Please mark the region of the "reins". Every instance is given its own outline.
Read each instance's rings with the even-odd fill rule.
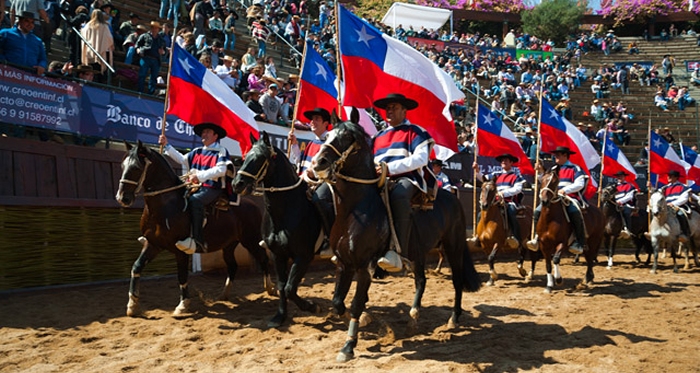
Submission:
[[[256,174],[253,174],[242,169],[238,170],[237,174],[249,177],[254,180],[254,194],[261,194],[265,192],[269,192],[271,193],[278,192],[282,192],[292,190],[300,186],[303,180],[302,178],[298,177],[296,183],[292,185],[283,187],[264,187],[262,181],[266,176],[270,165],[269,159],[265,158],[264,162]],[[275,157],[276,153],[272,147],[270,147],[271,154],[271,158]]]
[[[133,195],[141,195],[145,197],[155,196],[161,194],[165,193],[185,187],[193,184],[187,182],[171,187],[155,191],[147,192],[140,193],[144,183],[148,168],[152,163],[150,159],[146,158],[144,168],[138,182],[131,180],[123,178],[119,180],[119,183],[137,185]]]
[[[375,184],[379,184],[386,176],[386,166],[384,163],[382,166],[382,174],[376,178],[372,179],[363,179],[345,175],[340,172],[348,156],[354,151],[355,151],[356,143],[354,143],[350,146],[344,152],[340,152],[336,147],[329,143],[324,143],[321,148],[327,147],[333,150],[340,158],[334,162],[332,166],[333,167],[335,176],[341,179],[349,182],[368,185]],[[326,182],[332,183],[330,180]]]

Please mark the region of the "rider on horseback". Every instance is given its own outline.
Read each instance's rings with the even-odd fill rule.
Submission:
[[[632,211],[636,208],[635,203],[636,202],[635,197],[637,190],[633,185],[625,180],[625,177],[629,174],[621,170],[614,175],[618,178],[616,185],[615,201],[619,207],[619,209],[623,218],[623,228],[618,236],[621,238],[626,239],[633,235],[629,229],[631,226],[631,217]]]
[[[308,182],[311,181],[317,185],[311,198],[312,202],[317,209],[320,217],[324,234],[324,239],[320,251],[320,255],[329,257],[333,255],[329,247],[328,239],[334,219],[333,204],[332,195],[329,186],[325,182],[318,184],[316,176],[311,167],[314,156],[318,153],[327,137],[331,117],[328,110],[321,108],[316,108],[313,110],[306,111],[302,114],[310,121],[310,127],[316,138],[306,144],[303,154],[300,150],[297,138],[291,130],[288,135],[288,140],[291,145],[290,160],[291,163],[298,166],[299,175]]]
[[[476,178],[480,181],[486,180],[495,182],[498,193],[498,199],[505,202],[507,217],[512,236],[507,238],[510,241],[515,240],[518,244],[520,241],[520,231],[517,219],[517,211],[520,206],[520,202],[524,196],[522,191],[525,180],[513,167],[514,163],[518,162],[518,158],[510,154],[506,153],[499,156],[495,159],[501,163],[502,170],[485,175],[481,174],[478,164],[474,162],[473,167],[476,172]],[[467,239],[477,245],[479,245],[477,236]]]
[[[688,216],[691,212],[689,204],[689,200],[691,192],[691,188],[678,181],[680,174],[677,170],[672,170],[667,173],[668,179],[668,184],[662,187],[661,190],[664,194],[666,199],[667,205],[671,207],[676,213],[681,229],[681,235],[678,240],[682,242],[687,242],[691,234],[688,220]]]
[[[188,254],[196,252],[206,252],[206,246],[203,235],[203,224],[206,206],[215,202],[225,191],[225,177],[229,160],[229,154],[226,148],[219,143],[220,139],[226,137],[226,131],[221,127],[212,123],[204,123],[194,126],[194,131],[201,139],[203,147],[197,147],[184,156],[169,144],[165,135],[159,136],[159,144],[164,146],[165,154],[188,170],[188,182],[195,184],[201,184],[199,189],[189,195],[188,200],[191,218],[191,236],[176,243],[177,248]]]
[[[382,175],[381,163],[386,163],[387,171],[390,178],[396,184],[390,193],[391,216],[392,216],[399,247],[394,249],[406,253],[411,232],[411,216],[412,212],[411,199],[419,193],[429,193],[429,188],[426,176],[433,175],[428,167],[430,154],[434,141],[427,131],[415,124],[410,123],[406,118],[406,112],[416,108],[419,104],[414,100],[410,99],[401,94],[393,93],[374,102],[375,107],[386,110],[386,121],[387,127],[375,135],[372,140],[372,145],[377,174]],[[392,272],[400,271],[403,267],[401,259],[396,251],[390,249],[383,258],[379,258],[378,265],[385,270]]]
[[[566,196],[570,199],[570,203],[566,207],[566,211],[573,226],[576,238],[573,244],[569,246],[569,251],[574,254],[582,254],[586,247],[586,242],[585,231],[582,213],[580,206],[584,201],[581,193],[585,188],[588,175],[578,166],[569,161],[570,154],[577,154],[567,147],[559,146],[551,153],[554,155],[559,178],[558,191],[559,195]],[[538,251],[538,238],[537,235],[525,244],[531,251]],[[542,206],[540,202],[534,213],[534,224],[536,228],[540,215]],[[537,164],[538,173],[542,173],[543,169],[541,164]]]

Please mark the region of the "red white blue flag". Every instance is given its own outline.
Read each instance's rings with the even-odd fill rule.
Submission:
[[[583,169],[583,170],[589,177],[589,181],[585,194],[587,198],[593,197],[597,190],[597,184],[590,174],[590,170],[596,167],[600,162],[600,156],[588,139],[580,130],[556,111],[546,99],[542,99],[542,104],[540,124],[540,148],[542,152],[550,153],[554,151],[557,146],[564,146],[577,153],[571,155],[569,160]]]
[[[449,109],[450,103],[464,97],[450,76],[418,51],[406,44],[379,31],[343,7],[339,5],[339,43],[345,90],[343,105],[361,108],[371,108],[375,100],[386,97],[389,93],[400,93],[418,102],[418,108],[407,112],[407,117],[409,121],[427,130],[436,143],[435,152],[438,159],[446,159],[458,151],[456,133]]]
[[[639,191],[639,187],[636,182],[636,178],[637,176],[636,171],[629,161],[612,139],[608,137],[606,141],[605,148],[603,152],[603,175],[614,177],[617,172],[622,171],[627,174],[625,180],[636,187]]]
[[[651,175],[652,186],[655,188],[668,184],[667,173],[672,170],[680,172],[679,182],[685,183],[687,178],[686,163],[682,161],[676,152],[664,138],[655,132],[652,132],[650,138],[649,164],[649,168]]]
[[[336,87],[336,76],[332,70],[326,62],[316,50],[311,42],[307,41],[303,66],[300,76],[300,80],[299,89],[297,93],[299,95],[298,104],[298,117],[303,118],[303,113],[314,109],[318,107],[323,108],[331,112],[338,107],[338,91]]]
[[[687,164],[687,185],[693,189],[693,192],[697,192],[700,191],[700,157],[698,157],[698,153],[691,148],[680,143],[681,150],[681,154],[684,160]]]
[[[258,137],[258,128],[254,118],[254,114],[232,90],[218,77],[210,70],[206,68],[193,56],[175,43],[173,50],[172,64],[167,107],[167,114],[172,114],[191,124],[209,122],[220,126],[226,130],[228,137],[239,142],[242,154],[246,154],[251,147],[250,136]]]
[[[510,129],[505,125],[499,117],[482,104],[479,104],[477,123],[477,139],[479,156],[496,157],[503,154],[508,153],[518,158],[518,162],[514,164],[520,171],[521,174],[534,176],[535,172],[528,158],[525,154],[519,141]]]

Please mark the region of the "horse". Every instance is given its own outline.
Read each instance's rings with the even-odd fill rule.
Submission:
[[[667,205],[665,197],[661,190],[655,190],[650,197],[649,208],[652,214],[652,219],[649,226],[649,231],[654,252],[654,262],[650,273],[656,273],[658,260],[658,254],[660,250],[666,250],[670,251],[674,264],[673,271],[677,273],[678,269],[676,261],[676,248],[678,247],[681,230],[675,211]],[[696,267],[700,266],[698,259],[697,249],[700,248],[700,214],[691,209],[688,219],[691,233],[688,242],[683,243],[685,255],[685,261],[684,270],[690,269],[689,258],[689,251],[692,251]]]
[[[281,150],[271,145],[268,134],[262,131],[259,141],[251,136],[252,148],[246,155],[245,160],[233,181],[234,192],[245,195],[255,192],[262,192],[265,208],[264,220],[261,228],[265,243],[273,255],[278,277],[277,287],[280,291],[280,300],[277,312],[269,322],[268,327],[278,328],[287,318],[287,299],[291,299],[301,310],[319,313],[319,306],[296,295],[298,287],[314,258],[316,243],[321,231],[321,219],[317,210],[307,197],[308,185],[297,174],[289,160]],[[288,266],[290,259],[292,264]]]
[[[479,201],[481,210],[481,216],[476,228],[476,237],[480,243],[483,250],[488,255],[489,271],[489,279],[486,285],[493,285],[498,278],[498,274],[495,270],[494,265],[496,253],[501,249],[513,249],[507,246],[506,241],[506,237],[510,234],[507,230],[507,218],[503,200],[498,198],[497,188],[494,181],[487,181],[482,184]],[[529,273],[523,268],[526,251],[529,252],[525,245],[526,239],[521,239],[517,247],[519,257],[517,267],[521,276],[529,280],[531,279],[535,268],[536,262],[539,258],[537,253],[530,253],[531,263],[531,269]],[[517,219],[520,226],[520,232],[525,232],[529,231],[532,221],[532,210],[526,208],[523,217]]]
[[[567,223],[568,218],[565,211],[566,199],[558,194],[559,175],[557,167],[543,174],[539,195],[541,203],[541,213],[536,229],[539,247],[546,261],[547,281],[545,292],[551,293],[555,282],[559,286],[563,281],[559,268],[561,255],[564,248],[568,247],[573,230],[571,224]],[[589,205],[583,215],[584,224],[588,234],[587,241],[587,249],[584,253],[587,269],[584,280],[581,285],[586,286],[592,283],[594,276],[593,270],[603,234],[603,217],[601,211],[595,206]],[[554,274],[552,274],[552,263],[554,263]]]
[[[623,227],[623,218],[618,205],[615,200],[615,195],[617,191],[615,184],[610,186],[603,188],[601,195],[602,211],[605,221],[603,237],[603,247],[608,257],[607,264],[607,268],[611,269],[613,265],[613,259],[616,247],[617,239]],[[631,238],[635,246],[635,259],[637,263],[641,263],[640,254],[643,248],[647,254],[646,265],[650,263],[653,251],[651,243],[644,234],[648,232],[648,214],[646,210],[641,209],[636,214],[631,215],[631,226],[627,228],[633,235]]]
[[[126,144],[127,150],[121,164],[122,172],[116,197],[117,201],[124,207],[132,205],[137,194],[142,190],[145,204],[140,224],[143,248],[132,268],[127,309],[127,316],[136,316],[140,314],[139,300],[140,276],[146,265],[150,262],[163,250],[172,252],[176,259],[178,280],[180,287],[180,301],[172,315],[183,316],[189,314],[190,296],[188,289],[188,268],[189,256],[175,247],[176,242],[190,235],[190,216],[187,210],[187,200],[183,197],[186,184],[182,182],[168,162],[161,154],[148,148],[139,141],[136,146]],[[204,232],[209,251],[223,250],[223,257],[227,267],[228,276],[220,299],[227,299],[237,270],[237,263],[234,255],[234,251],[239,242],[251,253],[260,266],[264,274],[264,285],[269,295],[275,294],[270,275],[268,258],[265,250],[258,244],[261,239],[259,228],[262,218],[261,210],[251,201],[242,198],[239,206],[230,206],[227,211],[217,211],[208,215]]]
[[[338,275],[332,303],[336,313],[342,315],[347,310],[344,303],[354,276],[358,282],[351,306],[347,340],[337,356],[337,361],[346,362],[354,357],[354,348],[358,345],[358,328],[368,320],[360,320],[366,305],[371,278],[368,268],[389,250],[390,228],[387,211],[378,183],[385,180],[381,177],[377,177],[368,136],[358,123],[358,111],[353,109],[350,122],[337,123],[314,160],[314,170],[319,177],[332,185],[337,212],[330,236],[330,242],[338,258]],[[411,320],[410,327],[416,327],[426,282],[425,271],[425,254],[441,243],[452,270],[452,280],[455,298],[449,324],[453,325],[457,323],[462,312],[461,303],[463,291],[477,291],[480,287],[480,279],[466,245],[466,226],[464,214],[456,195],[440,188],[432,210],[414,211],[413,224],[409,247],[403,248],[403,255],[412,261],[416,292],[410,312]]]

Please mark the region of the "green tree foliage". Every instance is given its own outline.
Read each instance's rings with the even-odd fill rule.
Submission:
[[[551,39],[560,46],[565,41],[568,35],[576,32],[586,9],[583,2],[580,3],[575,0],[543,0],[539,5],[530,10],[523,11],[521,14],[523,26],[523,30],[530,35],[534,35],[543,40]]]

